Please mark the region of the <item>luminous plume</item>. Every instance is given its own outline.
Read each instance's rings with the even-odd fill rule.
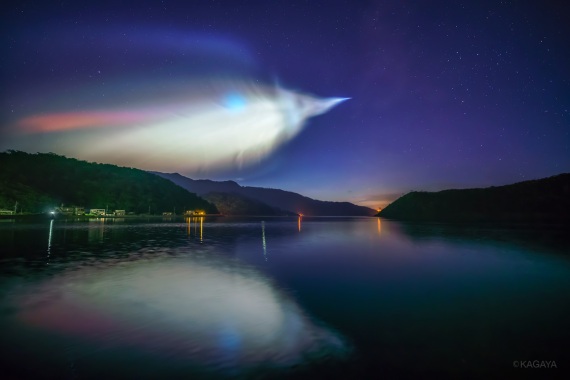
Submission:
[[[203,170],[243,167],[259,161],[270,154],[279,146],[295,137],[302,129],[307,119],[324,113],[347,98],[320,98],[274,86],[251,82],[228,80],[214,80],[206,82],[174,83],[163,82],[138,86],[136,94],[117,92],[115,104],[107,101],[105,107],[68,110],[53,106],[49,111],[22,118],[17,122],[19,131],[12,144],[15,149],[29,150],[28,143],[47,152],[51,151],[92,161],[111,163],[151,170],[188,172]],[[52,104],[67,104],[65,98]]]

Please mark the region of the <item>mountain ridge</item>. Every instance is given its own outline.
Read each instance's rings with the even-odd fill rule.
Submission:
[[[237,182],[229,180],[225,181],[216,181],[204,179],[195,180],[184,176],[178,173],[149,172],[167,179],[184,188],[199,195],[204,195],[211,192],[222,193],[234,193],[266,204],[271,207],[298,214],[310,216],[370,216],[374,215],[376,211],[366,207],[357,205],[347,202],[336,202],[316,200],[294,192],[280,189],[246,186],[241,186]]]

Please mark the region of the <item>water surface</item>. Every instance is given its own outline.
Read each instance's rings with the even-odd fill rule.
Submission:
[[[196,218],[163,220],[95,219],[88,221],[61,220],[30,222],[12,221],[0,223],[0,321],[3,332],[0,344],[0,364],[14,378],[332,378],[438,378],[455,377],[482,378],[526,377],[538,374],[559,375],[568,364],[570,297],[570,259],[565,227],[539,228],[520,226],[480,226],[402,223],[374,218]],[[554,360],[558,369],[514,369],[513,361]]]

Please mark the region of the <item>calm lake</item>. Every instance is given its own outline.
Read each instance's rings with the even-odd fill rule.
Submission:
[[[108,219],[36,221],[0,221],[0,369],[9,378],[67,378],[71,379],[150,378],[302,378],[311,379],[406,378],[488,378],[557,376],[568,370],[570,333],[570,244],[567,227],[536,229],[526,227],[413,224],[370,218],[225,218],[159,220]],[[541,363],[555,368],[524,368],[526,361]]]

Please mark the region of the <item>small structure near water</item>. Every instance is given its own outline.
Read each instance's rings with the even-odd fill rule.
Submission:
[[[205,216],[206,214],[207,213],[203,210],[186,210],[184,213],[185,216]]]

